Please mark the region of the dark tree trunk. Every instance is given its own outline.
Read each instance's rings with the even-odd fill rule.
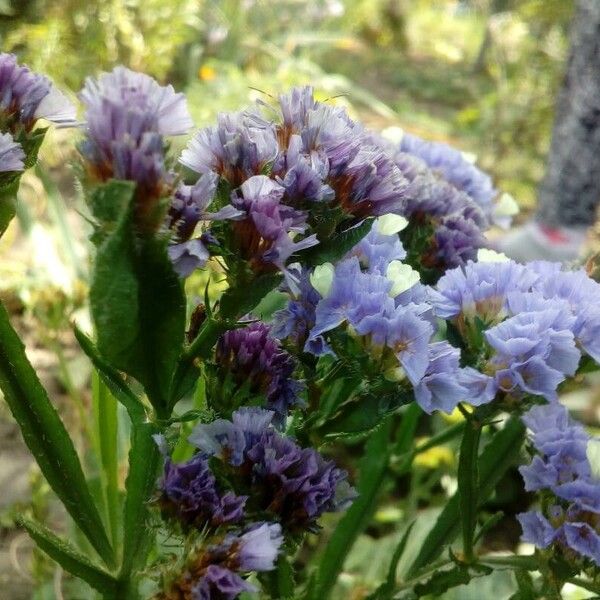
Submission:
[[[565,78],[558,98],[550,151],[545,176],[538,191],[538,221],[550,226],[586,227],[594,223],[597,207],[600,202],[600,0],[578,0],[571,32],[571,45]]]

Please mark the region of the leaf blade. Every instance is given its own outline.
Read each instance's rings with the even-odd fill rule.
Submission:
[[[50,530],[39,523],[21,516],[17,520],[18,524],[24,527],[37,546],[60,565],[64,569],[71,574],[84,580],[92,587],[105,595],[116,591],[117,581],[113,576],[98,567],[66,541],[61,539]]]
[[[72,442],[58,414],[50,401],[33,368],[26,357],[23,344],[10,324],[8,314],[0,302],[0,385],[7,403],[21,430],[24,440],[37,462],[44,476],[78,526],[107,565],[114,566],[114,553],[88,486],[78,457]]]

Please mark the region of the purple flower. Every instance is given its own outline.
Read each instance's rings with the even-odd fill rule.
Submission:
[[[491,178],[466,159],[461,152],[444,143],[427,141],[411,134],[405,133],[402,138],[400,145],[400,150],[418,157],[424,161],[433,171],[439,174],[458,189],[466,193],[482,207],[489,216],[492,209],[492,202],[497,193],[493,186]]]
[[[600,567],[600,481],[592,472],[587,453],[590,438],[582,426],[570,419],[567,409],[558,403],[536,406],[528,411],[522,418],[532,433],[532,445],[537,452],[530,464],[520,467],[527,491],[543,491],[546,496],[553,494],[556,503],[546,507],[543,512],[528,513],[518,516],[524,531],[524,539],[541,548],[546,548],[552,543],[562,550],[567,550],[566,559],[573,561],[573,552],[581,557],[590,559]]]
[[[155,200],[169,192],[174,176],[167,172],[164,162],[164,136],[185,134],[192,125],[184,96],[175,92],[171,86],[163,87],[149,76],[131,71],[123,67],[117,67],[111,72],[102,74],[96,79],[88,78],[79,96],[86,108],[86,138],[80,145],[80,150],[87,162],[90,173],[101,181],[113,178],[134,181],[138,186],[138,196],[143,200],[145,212],[152,213],[154,204],[147,199]]]
[[[6,133],[4,134],[0,134],[0,172],[12,172],[23,171],[25,167],[24,166],[25,154],[20,144],[14,141],[10,133]]]
[[[411,383],[416,386],[425,375],[429,362],[429,342],[434,332],[433,326],[427,321],[422,319],[419,314],[409,307],[400,306],[395,308],[389,316],[385,314],[371,315],[362,319],[355,327],[357,334],[369,336],[373,345],[384,346],[391,348]]]
[[[460,215],[452,215],[442,219],[434,234],[436,252],[434,260],[446,268],[452,268],[465,265],[469,261],[475,260],[479,249],[487,246],[487,241],[484,236],[479,225],[473,220]]]
[[[219,113],[217,126],[203,129],[196,133],[182,153],[180,162],[197,173],[215,172],[223,177],[234,187],[241,185],[246,179],[264,172],[265,168],[274,162],[279,152],[279,148],[274,125],[266,121],[255,112],[249,111],[231,114]]]
[[[306,201],[315,202],[328,202],[334,199],[334,192],[330,186],[325,183],[329,169],[327,160],[321,155],[314,151],[308,154],[302,153],[302,141],[299,135],[293,134],[290,139],[286,152],[281,154],[273,168],[276,179],[285,189],[285,197],[287,202],[293,205]]]
[[[436,342],[429,345],[429,361],[424,376],[415,387],[415,398],[420,407],[430,415],[436,409],[450,414],[460,401],[468,401],[468,391],[461,383],[459,362],[460,358],[460,351],[452,346],[447,342]]]
[[[216,527],[225,523],[234,523],[241,520],[247,497],[243,496],[237,496],[231,492],[220,494],[217,488],[217,484],[214,476],[210,470],[207,457],[198,454],[184,464],[176,464],[167,459],[165,463],[164,476],[161,484],[162,496],[160,504],[164,512],[173,516],[187,525],[192,525],[201,529],[207,524]]]
[[[550,400],[556,399],[556,388],[564,380],[566,375],[572,376],[577,370],[580,357],[580,353],[575,344],[573,333],[568,329],[555,329],[560,322],[561,317],[560,308],[552,308],[550,301],[546,310],[520,313],[485,331],[485,339],[496,352],[490,363],[496,371],[496,380],[500,388],[508,392],[518,388],[525,392],[543,396]]]
[[[380,216],[390,213],[403,214],[403,204],[408,184],[401,172],[391,159],[376,147],[361,147],[353,159],[342,172],[330,178],[330,183],[336,194],[336,202],[347,212],[357,217],[362,218],[369,216]]]
[[[310,284],[310,277],[311,271],[306,269],[295,270],[294,275],[297,282],[296,292],[285,285],[284,288],[291,296],[285,308],[275,313],[273,317],[273,328],[272,332],[275,337],[281,339],[288,339],[299,349],[303,348],[308,338],[310,331],[314,326],[316,317],[315,313],[316,307],[321,299],[321,294]],[[327,353],[329,349],[322,336],[316,336],[309,344],[308,351],[318,355]]]
[[[74,106],[52,83],[49,79],[33,72],[26,66],[18,64],[15,56],[11,54],[0,53],[0,110],[8,121],[11,131],[15,131],[18,123],[29,131],[37,119],[42,118],[63,126],[73,126],[76,122],[76,110]]]
[[[530,511],[532,512],[521,513],[516,516],[521,525],[523,532],[522,537],[523,541],[534,544],[538,548],[543,549],[547,548],[554,540],[556,536],[556,531],[545,517],[538,511]]]
[[[352,249],[348,256],[356,256],[359,260],[361,267],[370,272],[377,272],[382,275],[386,274],[387,268],[393,260],[402,260],[406,258],[406,252],[399,238],[396,234],[392,235],[386,235],[379,233],[377,221],[375,222],[369,233]]]
[[[261,322],[256,322],[242,328],[231,330],[222,335],[217,344],[215,358],[219,368],[252,393],[264,394],[267,408],[275,413],[276,421],[280,425],[284,423],[290,408],[302,403],[300,395],[303,385],[292,377],[297,366],[292,356],[282,348],[276,338],[271,335],[270,327]]]
[[[253,525],[243,534],[238,539],[233,541],[237,549],[237,558],[239,562],[239,570],[244,571],[256,571],[261,572],[273,570],[283,539],[280,525],[276,523],[263,523]]]
[[[287,259],[295,253],[319,243],[314,234],[296,242],[291,236],[303,234],[307,229],[306,214],[282,203],[284,188],[264,175],[258,175],[246,180],[232,196],[232,205],[246,217],[239,219],[232,224],[236,245],[242,256],[249,261],[252,268],[258,272],[278,268],[283,272],[291,286],[296,284],[294,276],[286,267]]]
[[[192,600],[234,600],[243,592],[257,592],[256,588],[241,577],[227,568],[216,565],[209,565],[200,579],[192,588]]]
[[[600,566],[600,534],[587,523],[581,522],[576,523],[567,523],[563,526],[563,530],[567,545],[581,555],[592,559],[597,566]]]
[[[168,255],[173,265],[175,272],[182,278],[186,278],[195,270],[204,266],[210,257],[210,253],[205,243],[205,234],[199,238],[195,238],[182,242],[169,245],[167,249]]]
[[[198,425],[190,437],[190,442],[198,446],[202,451],[220,458],[235,467],[239,467],[239,474],[245,476],[252,491],[253,502],[257,502],[260,509],[276,516],[285,527],[294,529],[301,528],[312,528],[322,513],[344,509],[355,495],[346,482],[347,474],[325,459],[313,449],[300,447],[291,439],[282,435],[269,425],[274,413],[265,410],[245,408],[234,412],[231,421],[219,420],[207,425]]]
[[[448,271],[438,282],[436,288],[431,294],[431,301],[433,305],[435,314],[440,318],[449,319],[462,315],[467,318],[479,317],[485,321],[493,321],[501,319],[505,314],[505,301],[508,293],[516,291],[529,291],[534,283],[538,280],[539,276],[524,266],[514,262],[479,263],[469,262],[465,266]]]

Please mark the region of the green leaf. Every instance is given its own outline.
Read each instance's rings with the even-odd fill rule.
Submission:
[[[123,580],[128,579],[131,574],[143,566],[147,556],[147,547],[150,542],[151,531],[148,524],[148,502],[155,488],[160,457],[158,446],[152,436],[159,432],[153,423],[133,424],[131,436],[131,446],[129,454],[129,470],[125,486],[126,490],[126,495],[123,518],[124,535],[123,550],[123,558],[119,577]]]
[[[114,555],[99,514],[87,485],[80,462],[72,442],[58,414],[52,405],[34,370],[26,357],[23,344],[11,326],[5,309],[0,303],[0,385],[7,403],[21,430],[24,440],[35,458],[44,476],[78,526],[107,565],[114,566]]]
[[[98,452],[102,469],[101,478],[106,506],[106,510],[113,547],[119,547],[119,528],[120,522],[118,475],[118,419],[117,410],[119,404],[95,371],[92,378],[92,394],[98,443]]]
[[[221,317],[225,319],[237,319],[254,309],[263,299],[266,295],[278,286],[282,280],[282,275],[279,273],[267,273],[256,278],[248,285],[236,287],[232,287],[225,291],[219,302],[219,312]]]
[[[460,500],[460,508],[463,536],[463,549],[466,561],[470,563],[473,559],[473,547],[475,530],[477,522],[478,496],[479,479],[478,474],[478,451],[481,432],[481,426],[471,420],[465,428],[461,445],[458,469],[458,492]]]
[[[473,578],[488,575],[492,572],[491,568],[480,565],[466,565],[458,564],[450,569],[438,571],[426,582],[415,585],[414,590],[418,598],[430,595],[436,597],[440,596],[452,588],[455,587],[468,584]]]
[[[305,251],[300,253],[302,265],[310,266],[316,266],[328,262],[334,263],[354,247],[371,230],[373,219],[369,218],[358,225],[333,236],[326,240],[319,240],[319,244]]]
[[[406,547],[407,543],[415,522],[414,520],[408,527],[402,537],[392,556],[386,580],[382,585],[369,596],[367,600],[385,600],[393,594],[396,583],[396,577],[398,565]]]
[[[132,187],[125,182],[113,181],[96,190],[92,202],[96,216],[103,219],[109,230],[97,238],[98,247],[90,292],[91,310],[96,328],[98,351],[112,366],[133,376],[143,385],[149,399],[161,418],[168,417],[170,391],[173,375],[183,346],[185,325],[185,300],[182,283],[174,271],[167,254],[167,240],[149,236],[137,237],[134,222],[134,201]]]
[[[341,405],[336,415],[328,420],[319,430],[328,438],[351,437],[366,435],[378,427],[384,419],[395,412],[401,407],[413,401],[413,394],[403,394],[396,391],[391,393],[368,393],[359,395],[351,401]]]
[[[508,421],[503,429],[496,433],[492,440],[486,447],[479,458],[478,464],[479,470],[479,503],[484,502],[492,493],[495,487],[509,467],[513,464],[520,453],[525,431],[523,424],[518,417],[513,417]],[[460,531],[460,504],[458,492],[448,502],[435,524],[427,536],[415,560],[408,571],[407,578],[413,576],[417,571],[430,564],[440,555],[444,548],[453,541]]]
[[[42,525],[24,517],[17,518],[18,524],[25,528],[38,547],[59,564],[66,571],[77,577],[82,579],[92,587],[106,596],[116,591],[117,582],[115,578],[95,565],[68,542],[59,538],[51,531]]]
[[[17,199],[17,195],[20,179],[20,172],[18,176],[12,177],[0,186],[0,237],[3,235],[11,221],[14,217],[16,213]]]
[[[330,539],[328,544],[319,562],[319,568],[313,580],[309,586],[307,594],[310,600],[325,600],[329,595],[343,567],[344,561],[353,544],[361,532],[367,527],[376,508],[378,496],[384,481],[388,466],[391,449],[389,441],[392,420],[388,418],[370,438],[365,447],[365,453],[359,464],[360,477],[357,487],[358,497],[340,520]]]
[[[133,423],[134,422],[140,422],[145,416],[145,409],[143,404],[126,383],[121,374],[108,363],[99,353],[92,341],[76,326],[73,327],[75,336],[80,346],[95,367],[100,377],[112,394],[126,409]]]

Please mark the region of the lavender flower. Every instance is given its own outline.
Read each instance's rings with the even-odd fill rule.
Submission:
[[[466,265],[468,261],[476,260],[478,250],[486,246],[487,242],[480,228],[476,222],[461,215],[452,215],[442,219],[434,234],[435,243],[432,257],[428,260],[445,268],[451,268]]]
[[[231,492],[223,494],[219,493],[214,475],[210,470],[207,457],[202,454],[198,454],[184,464],[173,464],[169,458],[165,461],[164,475],[161,485],[162,494],[160,504],[163,511],[188,526],[192,525],[201,529],[208,524],[212,527],[216,527],[222,524],[239,522],[243,516],[243,511],[247,496],[237,496]]]
[[[570,419],[567,409],[558,403],[531,408],[523,418],[532,433],[532,444],[537,452],[530,464],[520,468],[527,490],[538,491],[554,497],[554,501],[546,502],[542,511],[533,511],[518,515],[523,531],[523,539],[541,548],[547,548],[551,545],[563,553],[567,560],[589,559],[600,568],[600,482],[593,473],[587,454],[587,449],[591,441],[583,427]]]
[[[146,212],[151,213],[156,199],[169,193],[174,178],[167,170],[164,163],[164,136],[185,134],[192,124],[183,95],[175,93],[172,86],[162,87],[149,76],[117,66],[111,73],[104,73],[97,79],[88,78],[79,96],[86,108],[86,139],[80,145],[80,150],[87,162],[91,174],[101,181],[114,178],[137,182],[138,196],[143,202]]]
[[[415,398],[420,407],[430,415],[436,409],[450,414],[462,400],[475,405],[487,403],[494,397],[486,385],[486,381],[473,370],[461,369],[459,364],[460,356],[460,351],[445,341],[429,344],[429,350],[428,363],[424,375],[415,385]],[[477,384],[484,389],[474,393]]]
[[[217,126],[200,130],[192,139],[180,157],[181,163],[196,172],[201,174],[213,171],[225,178],[233,187],[237,187],[250,177],[263,173],[266,167],[274,162],[279,152],[274,125],[267,122],[255,112],[246,111],[232,114],[219,113]]]
[[[222,335],[217,344],[215,359],[221,371],[228,374],[236,381],[247,388],[249,392],[263,394],[266,399],[266,407],[274,412],[278,425],[284,424],[290,408],[302,403],[299,395],[304,386],[293,377],[296,365],[292,356],[282,348],[278,341],[271,334],[270,328],[262,322],[255,322],[245,327],[229,331]]]
[[[15,56],[11,54],[0,53],[0,110],[10,129],[13,133],[20,125],[27,131],[31,130],[37,119],[42,118],[63,126],[74,126],[76,121],[76,111],[74,106],[52,83],[49,79],[33,72],[26,66],[18,64]]]
[[[191,593],[191,600],[234,600],[243,592],[256,592],[256,587],[250,584],[237,574],[226,568],[216,565],[209,565],[202,576],[192,588]]]
[[[300,270],[294,269],[294,276],[297,282],[297,287],[295,291],[285,285],[283,289],[291,295],[286,308],[275,313],[273,317],[273,328],[272,332],[275,337],[281,339],[289,339],[298,349],[302,349],[307,342],[310,331],[314,326],[316,317],[315,313],[317,305],[322,297],[310,282],[311,270],[301,268]],[[308,345],[308,351],[318,355],[326,354],[330,350],[322,336],[316,336]]]
[[[391,262],[395,260],[402,260],[406,258],[406,252],[396,234],[392,235],[381,234],[376,220],[370,231],[351,251],[348,255],[358,257],[361,267],[370,272],[377,272],[382,275],[385,275],[388,267]]]
[[[12,136],[8,133],[0,134],[0,172],[14,172],[23,171],[25,167],[24,165],[25,155],[21,146],[21,145],[14,141]]]
[[[314,528],[317,520],[323,512],[343,510],[355,494],[346,482],[346,473],[312,449],[299,447],[293,440],[280,434],[271,425],[273,412],[252,408],[241,408],[233,414],[232,421],[218,420],[206,425],[197,425],[189,439],[204,452],[218,457],[235,467],[239,468],[238,474],[246,477],[253,491],[252,500],[258,504],[258,508],[268,512],[279,519],[284,527],[293,529]]]
[[[294,277],[286,268],[287,259],[295,253],[319,243],[314,234],[296,242],[291,236],[305,233],[306,229],[306,214],[282,203],[284,188],[266,176],[258,175],[246,180],[232,196],[232,205],[246,216],[233,223],[232,227],[237,248],[255,271],[259,272],[276,268],[284,272],[289,282],[294,284]]]
[[[480,263],[469,262],[462,268],[457,268],[449,271],[438,281],[435,291],[431,291],[431,299],[436,316],[445,319],[451,319],[460,316],[469,320],[476,316],[486,322],[498,321],[506,315],[505,304],[507,294],[516,291],[529,291],[534,283],[538,280],[538,276],[524,266],[510,261],[508,262]]]
[[[492,201],[497,193],[493,186],[491,178],[479,169],[471,162],[467,160],[461,152],[444,143],[426,141],[414,135],[405,133],[402,138],[400,145],[400,151],[414,155],[421,159],[435,172],[439,174],[458,189],[469,195],[490,216],[492,208]]]
[[[486,340],[496,352],[490,362],[495,372],[495,377],[500,389],[509,392],[519,389],[527,393],[543,396],[549,400],[556,400],[556,388],[564,380],[566,375],[572,376],[576,371],[579,363],[580,353],[575,344],[573,333],[568,329],[558,329],[557,324],[560,317],[560,309],[547,306],[544,311],[523,312],[508,319],[485,332]]]
[[[271,523],[256,523],[246,528],[243,533],[229,534],[220,542],[210,546],[189,561],[188,568],[173,586],[172,592],[177,593],[190,590],[192,600],[234,600],[243,592],[257,592],[256,588],[238,574],[252,571],[263,572],[273,570],[283,541],[280,524]]]

